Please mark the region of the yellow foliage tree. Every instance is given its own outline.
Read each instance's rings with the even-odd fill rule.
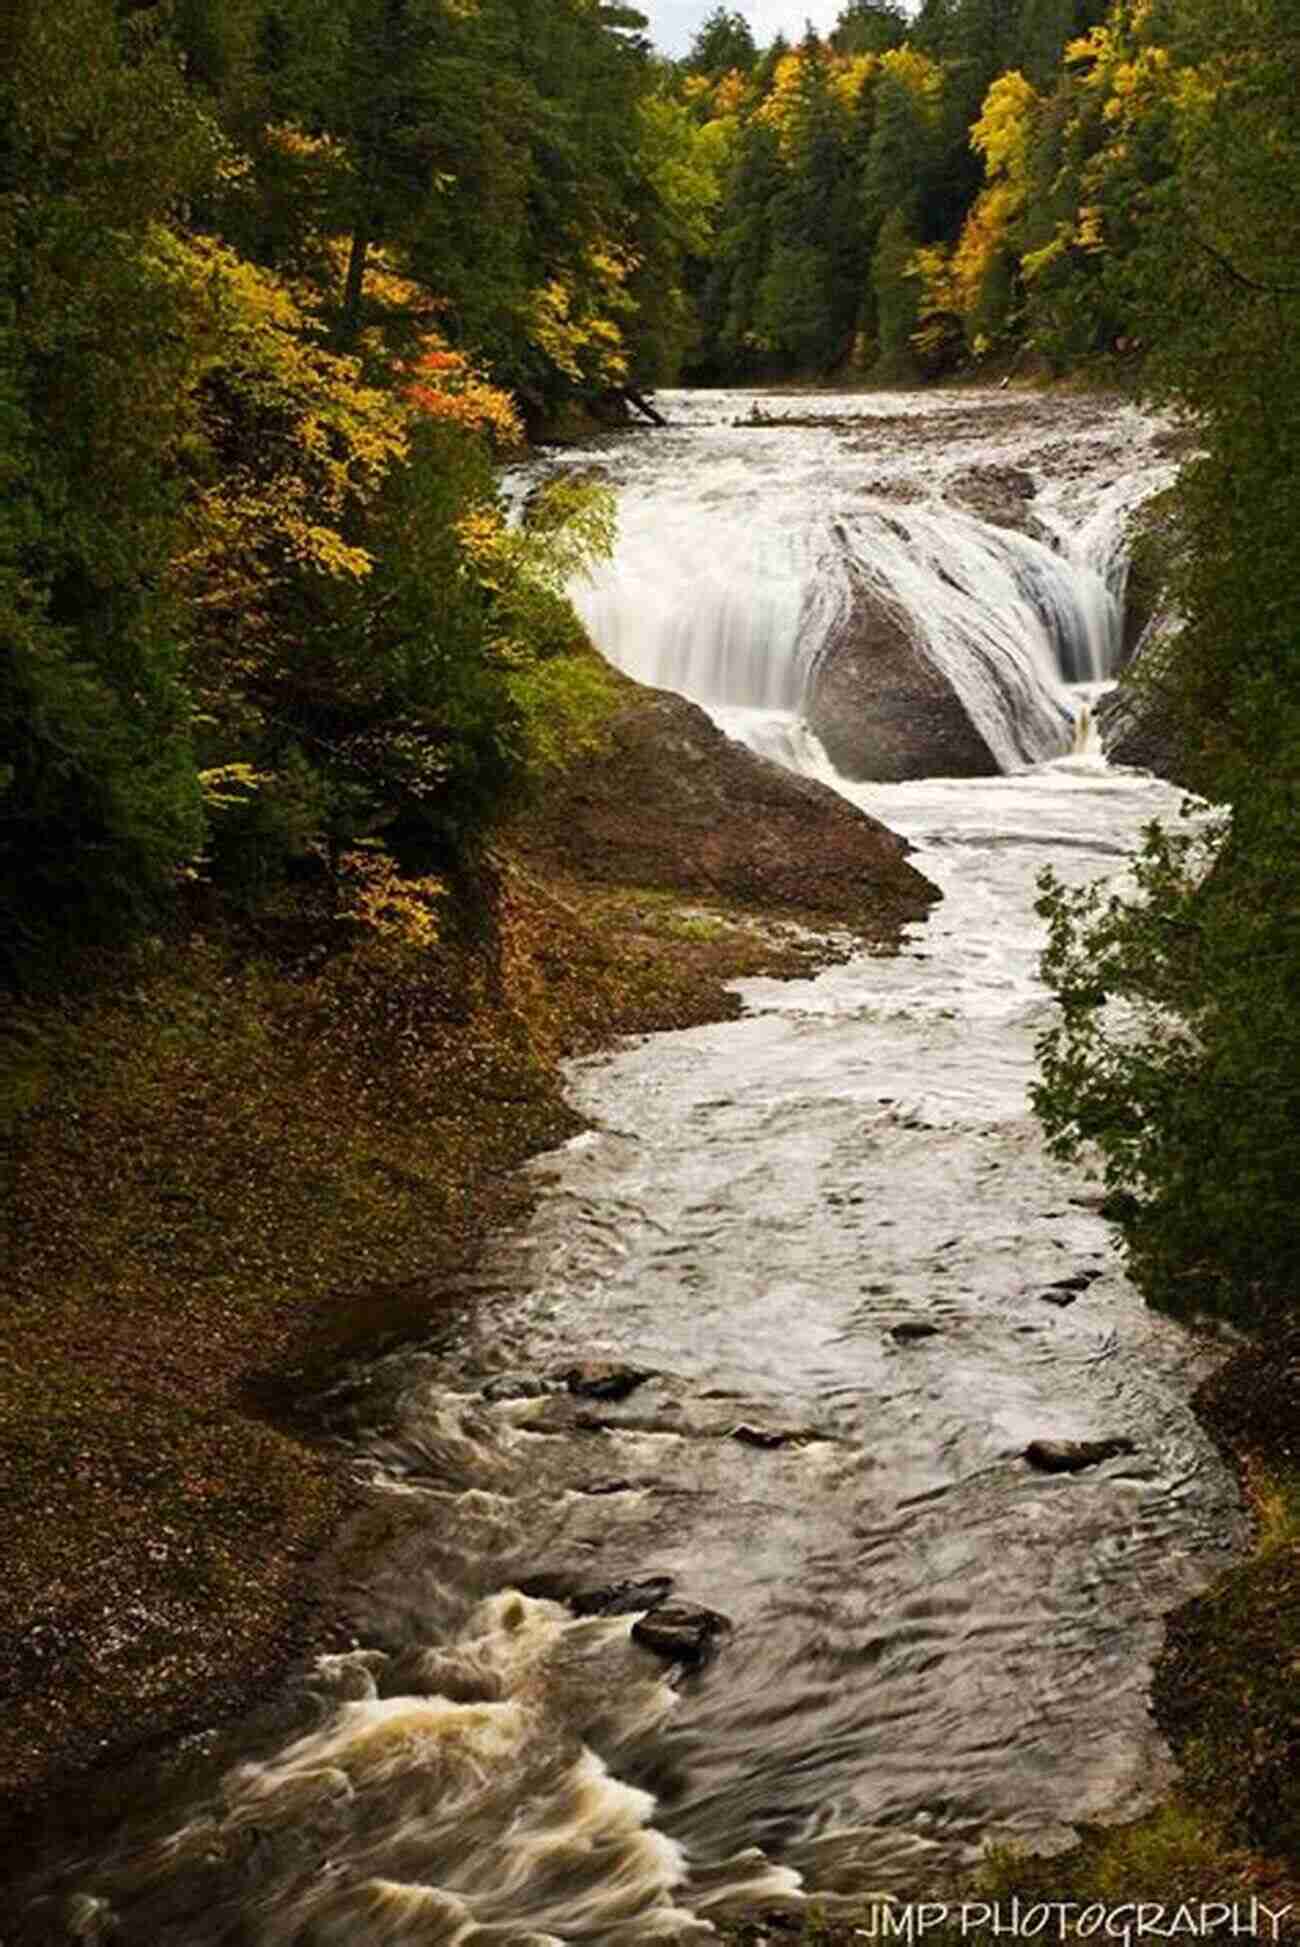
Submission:
[[[1024,212],[1029,192],[1029,156],[1040,100],[1031,83],[1017,70],[999,75],[991,85],[970,136],[971,146],[983,157],[986,183],[968,214],[948,267],[948,300],[965,322],[967,335],[977,352],[988,346],[980,310],[993,271],[1010,250],[1014,227]]]
[[[356,518],[378,495],[388,471],[407,454],[406,406],[390,393],[365,382],[360,361],[328,351],[308,294],[296,292],[272,273],[245,261],[216,240],[158,231],[151,246],[156,267],[186,299],[198,352],[191,377],[199,434],[190,460],[196,484],[189,503],[189,544],[176,563],[176,574],[206,626],[203,632],[221,662],[249,663],[270,652],[276,591],[301,575],[357,581],[369,575],[373,557],[354,537]]]
[[[917,102],[931,112],[937,110],[943,88],[943,71],[939,64],[921,50],[906,44],[882,54],[879,58],[878,73],[889,76],[904,86]]]
[[[531,291],[523,324],[525,338],[551,368],[572,383],[614,387],[625,382],[629,367],[623,327],[632,306],[625,286],[635,264],[628,252],[601,240],[588,249],[579,276],[555,276]]]

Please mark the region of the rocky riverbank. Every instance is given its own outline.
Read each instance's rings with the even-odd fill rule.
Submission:
[[[79,997],[13,1011],[2,1025],[8,1162],[4,1213],[11,1298],[0,1326],[0,1528],[10,1603],[0,1647],[7,1707],[0,1722],[0,1883],[21,1877],[45,1844],[71,1843],[117,1813],[130,1792],[129,1760],[143,1761],[265,1697],[279,1672],[330,1638],[330,1609],[311,1567],[363,1493],[305,1405],[344,1370],[383,1346],[438,1334],[484,1237],[523,1208],[515,1166],[580,1126],[565,1101],[561,1060],[627,1034],[697,1023],[738,1011],[725,982],[744,974],[802,974],[857,941],[888,947],[935,896],[892,835],[821,787],[786,775],[726,741],[691,705],[624,683],[607,750],[519,826],[468,894],[442,908],[434,944],[411,944],[398,911],[367,927],[342,917],[324,875],[249,916],[196,907],[186,930],[99,974]]]

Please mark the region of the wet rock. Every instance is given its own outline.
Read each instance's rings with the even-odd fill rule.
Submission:
[[[1071,1304],[1103,1274],[1098,1270],[1087,1270],[1054,1281],[1039,1294],[1043,1301],[1059,1307],[1065,1307]]]
[[[806,1431],[798,1429],[779,1429],[759,1427],[747,1422],[742,1422],[731,1428],[729,1437],[743,1444],[762,1449],[776,1449],[805,1442],[809,1436]]]
[[[578,1491],[588,1496],[595,1497],[607,1496],[634,1490],[637,1484],[629,1479],[618,1479],[582,1486]]]
[[[574,1431],[589,1433],[605,1433],[665,1435],[675,1438],[685,1438],[680,1420],[680,1409],[670,1403],[662,1412],[656,1413],[610,1417],[588,1410],[576,1411],[565,1427],[556,1427],[555,1432]]]
[[[1000,766],[948,682],[923,654],[907,615],[864,586],[858,586],[847,618],[833,631],[812,674],[804,706],[806,718],[839,773],[853,780],[891,782],[926,776],[992,776]]]
[[[794,775],[726,737],[699,707],[681,697],[618,679],[620,704],[607,725],[608,745],[549,788],[515,831],[522,850],[539,862],[602,884],[653,887],[728,899],[874,933],[924,915],[937,893],[906,860],[909,845],[818,780]]]
[[[556,1390],[552,1384],[536,1375],[524,1373],[505,1373],[496,1376],[483,1385],[480,1392],[483,1398],[492,1403],[514,1400],[543,1397]]]
[[[1136,1452],[1136,1445],[1131,1439],[1120,1437],[1093,1441],[1055,1440],[1034,1440],[1024,1451],[1024,1458],[1038,1470],[1050,1473],[1076,1473],[1112,1458]]]
[[[637,1580],[629,1580],[599,1586],[570,1596],[569,1606],[577,1616],[618,1615],[651,1610],[666,1602],[672,1591],[674,1583],[672,1576],[660,1575]]]
[[[570,1393],[576,1396],[606,1402],[617,1402],[623,1400],[655,1374],[646,1369],[599,1361],[584,1361],[561,1371],[556,1376],[566,1384]]]
[[[732,1630],[729,1618],[711,1610],[679,1603],[659,1605],[634,1624],[631,1633],[633,1640],[671,1662],[697,1667],[716,1654],[720,1638]]]
[[[1178,693],[1177,659],[1183,620],[1174,612],[1161,609],[1147,622],[1132,649],[1132,656],[1116,688],[1098,700],[1096,717],[1103,747],[1112,763],[1148,770],[1177,784],[1194,787],[1175,701]]]
[[[917,1342],[938,1335],[938,1327],[923,1320],[904,1320],[889,1328],[891,1337],[900,1343]]]
[[[1012,528],[1032,534],[1036,538],[1045,538],[1045,531],[1029,510],[1037,491],[1033,476],[1022,468],[997,464],[975,464],[959,470],[946,483],[946,494],[980,519],[994,525]]]

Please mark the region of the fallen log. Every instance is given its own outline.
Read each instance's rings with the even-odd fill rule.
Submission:
[[[670,423],[643,395],[629,387],[619,388],[619,394],[626,403],[658,427],[665,427]]]

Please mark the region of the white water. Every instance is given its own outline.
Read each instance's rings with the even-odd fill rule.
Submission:
[[[918,647],[953,687],[1004,772],[1071,750],[1080,706],[1074,686],[1108,679],[1118,654],[1127,563],[1123,520],[1134,504],[1169,482],[1172,469],[1154,452],[1154,429],[1135,413],[1075,405],[1069,460],[1075,477],[1045,478],[1026,507],[1037,534],[992,526],[965,511],[958,495],[970,468],[1032,470],[1044,433],[1043,415],[1021,400],[982,394],[940,401],[832,395],[768,406],[772,415],[810,410],[841,423],[813,428],[746,424],[747,399],[727,394],[673,395],[665,402],[679,430],[618,458],[620,533],[615,558],[573,594],[594,638],[610,658],[639,681],[680,691],[713,710],[798,713],[810,673],[862,586],[908,618]]]
[[[1136,1813],[1169,1776],[1146,1696],[1164,1611],[1208,1581],[1239,1534],[1234,1487],[1186,1407],[1197,1361],[1182,1334],[1144,1310],[1080,1181],[1049,1163],[1027,1106],[1035,1037],[1050,1015],[1037,975],[1036,872],[1047,862],[1072,883],[1119,870],[1139,826],[1177,803],[1169,787],[1070,749],[1089,691],[1064,682],[1049,645],[1073,645],[1074,670],[1106,671],[1124,572],[1117,516],[1161,475],[1140,420],[1093,405],[958,400],[816,401],[866,427],[753,432],[726,424],[745,404],[699,397],[669,403],[682,428],[601,455],[621,483],[625,527],[617,561],[583,603],[603,646],[636,672],[686,687],[751,744],[832,783],[908,837],[945,899],[895,958],[858,957],[810,982],[748,982],[744,1021],[656,1038],[577,1066],[573,1086],[592,1130],[537,1166],[537,1215],[480,1267],[463,1327],[436,1355],[401,1355],[401,1432],[368,1452],[393,1531],[342,1596],[359,1648],[322,1662],[296,1730],[229,1763],[198,1802],[113,1855],[72,1869],[51,1902],[89,1938],[114,1914],[122,1947],[500,1947],[705,1940],[719,1909],[881,1888],[921,1898],[971,1866],[990,1837],[1060,1846],[1080,1820]],[[1010,775],[845,788],[796,714],[801,685],[849,561],[907,601],[963,694],[1001,724]],[[675,1678],[629,1639],[629,1616],[576,1619],[557,1597],[570,1589],[655,1572],[732,1618],[736,1632],[704,1674]],[[548,1376],[585,1355],[631,1360],[657,1376],[592,1428],[564,1390],[495,1403],[477,1386],[503,1367]],[[987,529],[944,503],[944,484],[970,462],[1023,466],[1040,481],[1033,508],[1060,551]],[[1118,1434],[1138,1448],[1072,1480],[1035,1475],[1021,1457],[1029,1439]],[[732,1437],[738,1421],[804,1430],[806,1441],[765,1452]],[[1042,1295],[1081,1270],[1092,1280],[1064,1309]],[[923,1344],[893,1340],[904,1319],[938,1328]],[[1047,761],[1021,762],[1041,734]]]

